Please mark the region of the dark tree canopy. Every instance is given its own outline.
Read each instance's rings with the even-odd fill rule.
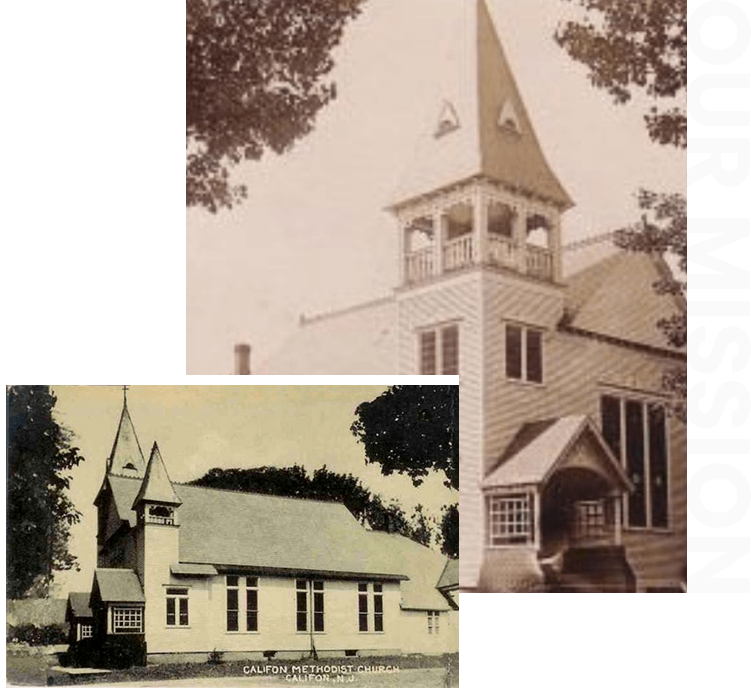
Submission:
[[[374,400],[360,404],[356,410],[356,420],[351,427],[351,431],[363,445],[367,462],[380,465],[383,474],[404,473],[410,476],[414,485],[418,487],[431,472],[441,472],[445,477],[445,486],[458,490],[459,478],[459,399],[458,386],[391,386]]]
[[[631,99],[635,88],[643,91],[653,100],[672,100],[685,91],[687,83],[687,6],[685,0],[574,0],[589,13],[580,21],[567,21],[559,27],[555,38],[573,59],[587,65],[593,86],[607,90],[617,103],[625,103]],[[661,108],[655,105],[645,117],[650,136],[657,143],[686,148],[686,104]]]
[[[76,565],[76,559],[68,550],[71,525],[79,521],[80,513],[75,510],[66,493],[70,482],[69,471],[83,459],[77,448],[71,445],[73,435],[55,420],[53,412],[57,399],[47,386],[12,386],[6,390],[7,412],[7,595],[10,599],[23,597],[31,592],[46,593],[55,570],[68,570]]]
[[[340,42],[345,23],[358,14],[362,0],[187,0],[186,56],[187,206],[200,206],[212,212],[222,207],[229,208],[247,194],[244,187],[229,184],[230,168],[247,159],[258,160],[267,148],[280,154],[312,130],[317,112],[335,97],[335,85],[323,80],[333,67],[331,51]]]
[[[330,471],[324,466],[316,470],[310,477],[302,466],[296,465],[289,468],[265,467],[249,469],[226,469],[214,468],[191,483],[200,486],[285,496],[311,498],[342,503],[360,523],[366,523],[374,530],[400,533],[426,546],[430,544],[433,535],[430,523],[419,506],[410,517],[397,502],[385,503],[382,498],[365,487],[358,478],[350,474],[341,474]]]

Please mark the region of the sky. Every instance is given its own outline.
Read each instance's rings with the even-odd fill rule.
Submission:
[[[362,14],[349,26],[335,54],[336,66],[331,76],[337,84],[338,98],[319,114],[315,130],[288,153],[245,164],[235,171],[236,182],[247,182],[250,198],[234,210],[214,215],[193,208],[187,212],[187,370],[189,374],[231,374],[233,345],[240,341],[253,345],[253,365],[259,367],[294,330],[300,316],[329,311],[388,295],[397,282],[397,229],[391,214],[385,211],[425,128],[433,128],[443,100],[439,91],[442,61],[456,35],[457,14],[466,10],[466,0],[366,0]],[[489,8],[542,147],[554,171],[577,205],[563,216],[564,242],[593,236],[632,222],[637,214],[634,194],[642,187],[665,191],[685,190],[685,152],[654,145],[647,136],[642,117],[648,107],[644,98],[616,107],[607,94],[590,86],[584,67],[574,63],[552,39],[557,25],[576,10],[577,4],[564,0],[488,0]]]
[[[131,386],[127,393],[129,411],[146,460],[155,440],[173,482],[186,482],[201,476],[212,467],[229,468],[304,465],[309,471],[325,465],[332,471],[355,474],[370,490],[383,496],[386,501],[397,499],[408,512],[421,502],[429,514],[438,515],[443,504],[456,501],[437,475],[429,477],[418,490],[405,475],[381,476],[379,467],[365,464],[364,450],[349,430],[357,405],[381,394],[387,386]],[[67,571],[56,575],[57,596],[71,591],[88,589],[96,562],[96,509],[92,505],[104,477],[106,460],[111,451],[122,409],[123,395],[121,386],[52,386],[57,399],[56,418],[74,433],[73,445],[78,447],[85,460],[72,471],[70,498],[83,517],[72,529],[71,552],[78,556],[81,572]]]

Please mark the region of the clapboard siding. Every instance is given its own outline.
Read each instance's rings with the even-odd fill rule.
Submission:
[[[600,398],[603,393],[628,394],[648,398],[659,394],[663,371],[673,360],[639,349],[559,330],[558,325],[562,311],[562,297],[546,287],[535,291],[508,279],[487,275],[483,284],[485,360],[484,429],[484,473],[492,469],[509,441],[524,422],[572,414],[588,414],[600,425]],[[642,586],[683,580],[686,557],[686,427],[671,419],[670,440],[670,531],[625,531],[624,538],[628,557]],[[507,320],[520,320],[544,329],[544,384],[536,385],[507,380],[505,373],[505,324]],[[482,511],[473,515],[476,540],[482,545]],[[463,583],[468,586],[477,573],[468,571]],[[472,536],[466,530],[461,540],[463,554],[465,541]],[[471,524],[462,511],[462,528]],[[474,499],[467,493],[464,500],[470,502]]]
[[[399,349],[399,373],[404,374],[419,374],[418,331],[455,320],[459,326],[460,410],[460,509],[462,522],[466,517],[472,523],[480,514],[478,503],[474,502],[482,474],[483,455],[482,372],[483,343],[481,336],[482,331],[481,274],[478,270],[467,270],[422,288],[403,292],[398,295]],[[470,539],[461,541],[460,579],[480,567],[482,550],[481,543]]]

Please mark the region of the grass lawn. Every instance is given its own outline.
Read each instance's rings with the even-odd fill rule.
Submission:
[[[190,686],[193,679],[196,686],[292,686],[347,687],[458,687],[458,654],[435,656],[410,655],[373,658],[344,658],[298,661],[235,661],[216,664],[192,663],[160,664],[114,671],[106,675],[83,676],[73,677],[48,671],[49,665],[54,663],[54,656],[30,655],[7,653],[7,682],[13,684],[55,685],[78,684],[114,684],[144,686],[152,683],[185,685]],[[379,666],[385,666],[388,670],[377,672]],[[329,672],[323,671],[328,666]]]

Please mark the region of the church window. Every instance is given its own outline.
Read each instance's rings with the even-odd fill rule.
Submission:
[[[368,583],[358,583],[358,615],[359,631],[366,632],[370,629],[369,607],[373,610],[373,620],[372,629],[376,632],[383,632],[384,628],[383,587],[383,583],[373,583],[370,591]],[[372,600],[372,605],[369,605],[369,592],[370,592]]]
[[[226,623],[227,631],[239,631],[239,576],[226,576],[227,592],[227,621]]]
[[[324,632],[324,585],[323,581],[313,581],[313,611],[314,615],[313,624],[314,631],[319,632]]]
[[[307,631],[308,625],[308,602],[307,581],[303,580],[296,580],[296,604],[297,620],[296,627],[298,632],[303,631]]]
[[[428,635],[439,635],[440,627],[440,611],[427,611],[428,631]]]
[[[148,514],[147,521],[151,523],[162,524],[168,524],[170,525],[174,524],[174,512],[173,508],[159,505],[148,507]]]
[[[166,593],[166,622],[167,626],[188,626],[189,622],[188,605],[188,588],[167,588]]]
[[[543,336],[540,330],[513,324],[506,324],[506,343],[505,351],[506,355],[506,374],[508,378],[516,379],[539,384],[543,383]]]
[[[532,508],[531,497],[528,493],[509,495],[490,495],[487,499],[487,527],[490,546],[499,546],[531,543],[533,537],[532,532]]]
[[[420,375],[426,375],[441,374],[446,375],[459,373],[459,326],[454,323],[420,332],[419,340],[420,348]]]
[[[93,635],[93,625],[90,623],[81,623],[79,626],[79,639],[91,638]]]
[[[633,489],[626,499],[626,523],[632,527],[665,528],[669,526],[667,422],[664,407],[658,403],[604,394],[601,399],[601,413],[603,438],[624,467]]]
[[[298,632],[308,631],[309,604],[308,600],[309,590],[312,597],[312,623],[314,632],[324,632],[324,581],[308,581],[300,578],[296,582],[296,609],[297,613],[296,626]]]
[[[258,577],[246,577],[246,627],[247,631],[252,632],[258,631]]]
[[[113,633],[143,633],[143,609],[140,607],[113,607],[112,612],[112,627]]]

